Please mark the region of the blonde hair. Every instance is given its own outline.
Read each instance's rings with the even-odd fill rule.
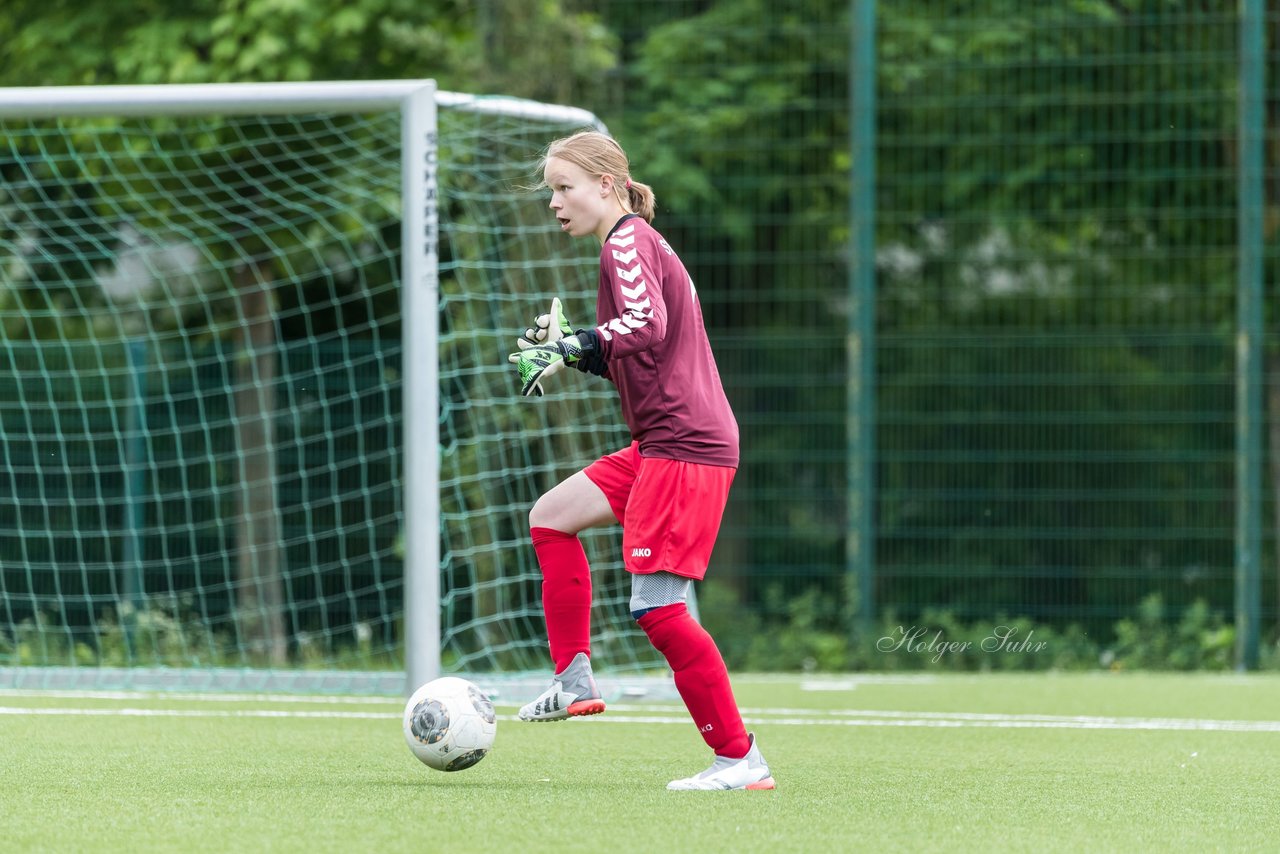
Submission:
[[[624,209],[642,217],[648,222],[652,223],[656,209],[656,199],[652,188],[631,178],[627,156],[621,147],[613,138],[597,131],[581,131],[570,136],[556,140],[549,144],[539,164],[544,171],[548,159],[557,158],[574,164],[592,176],[611,175],[614,179],[614,193]]]

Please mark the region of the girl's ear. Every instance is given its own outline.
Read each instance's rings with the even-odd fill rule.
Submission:
[[[610,175],[606,174],[601,176],[601,196],[606,197],[613,191],[614,178]]]

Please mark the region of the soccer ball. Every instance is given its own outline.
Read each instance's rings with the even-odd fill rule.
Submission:
[[[448,772],[466,769],[478,763],[492,747],[496,736],[496,714],[491,700],[473,683],[457,677],[442,677],[427,683],[416,690],[406,704],[403,716],[403,732],[410,749],[419,760],[431,768]]]

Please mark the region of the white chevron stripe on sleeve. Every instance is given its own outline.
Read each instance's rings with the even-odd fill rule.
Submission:
[[[643,274],[643,270],[640,264],[636,264],[634,267],[628,270],[620,267],[616,268],[616,272],[619,277],[628,282],[633,282]]]
[[[636,287],[630,288],[620,285],[619,288],[624,298],[628,300],[632,300],[636,299],[646,292],[647,282],[641,281]]]

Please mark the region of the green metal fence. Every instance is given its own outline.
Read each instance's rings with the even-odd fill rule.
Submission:
[[[1262,298],[1276,261],[1276,6],[1176,2],[1048,3],[927,1],[908,3],[657,4],[671,19],[659,33],[622,30],[623,41],[640,43],[613,105],[595,106],[633,151],[633,169],[671,202],[658,221],[692,266],[743,429],[744,463],[714,572],[763,620],[785,621],[794,594],[819,588],[818,623],[838,628],[862,616],[910,621],[932,611],[979,623],[1017,615],[1058,627],[1076,623],[1104,644],[1155,595],[1173,623],[1198,601],[1242,629],[1240,661],[1257,662],[1253,630],[1274,641],[1276,617],[1274,506],[1264,431],[1280,412],[1263,410],[1263,355],[1277,350]],[[758,68],[741,90],[715,81],[711,71],[745,64]],[[606,22],[638,14],[607,3]],[[689,186],[681,164],[698,166],[701,183]]]

